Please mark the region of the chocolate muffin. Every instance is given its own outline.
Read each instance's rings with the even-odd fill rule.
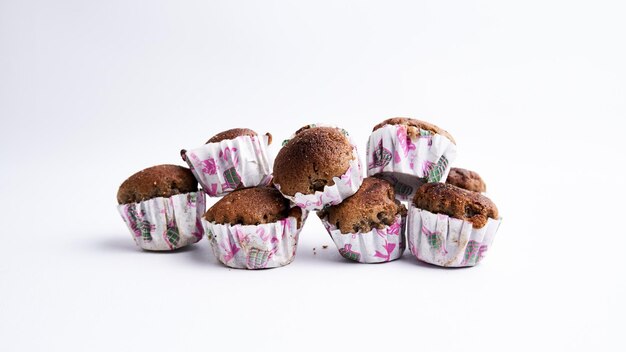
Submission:
[[[466,169],[460,168],[451,168],[446,183],[471,191],[481,193],[486,191],[486,185],[485,183],[478,173]]]
[[[449,184],[441,183],[429,183],[421,186],[417,190],[412,203],[418,208],[434,213],[442,213],[455,218],[471,222],[474,228],[481,228],[486,225],[488,218],[498,219],[498,210],[495,204],[488,198],[479,193],[466,190]]]
[[[334,185],[333,177],[340,177],[347,171],[353,158],[352,146],[348,138],[339,129],[332,127],[315,127],[307,126],[297,131],[295,135],[279,152],[275,160],[273,170],[274,183],[279,185],[282,193],[289,196],[293,196],[297,193],[308,194],[313,194],[317,191],[323,191],[324,187]]]
[[[427,130],[434,134],[440,134],[444,136],[449,139],[452,143],[456,144],[454,138],[445,130],[431,123],[415,119],[409,118],[398,117],[385,120],[378,124],[374,126],[373,131],[375,131],[380,128],[386,125],[407,125],[407,133],[410,137],[414,137],[419,135],[419,129]]]
[[[175,165],[169,165],[159,165],[147,168],[134,174],[124,181],[119,188],[117,195],[118,204],[137,203],[146,200],[158,197],[170,197],[174,195],[198,191],[198,183],[191,171],[187,168]]]
[[[256,132],[250,129],[246,128],[233,128],[235,129],[230,129],[219,133],[210,138],[206,143],[207,144],[212,143],[216,143],[225,140],[233,139],[242,136],[248,136],[253,137],[258,136]],[[271,134],[267,133],[268,139],[268,145],[271,144],[272,139]]]
[[[216,203],[206,212],[204,217],[207,221],[222,224],[231,224],[254,225],[272,223],[286,218],[292,216],[296,218],[298,222],[298,229],[301,225],[302,210],[298,207],[290,207],[290,203],[288,199],[284,198],[278,190],[272,187],[255,187],[251,188],[246,188],[234,191],[226,195]]]
[[[326,218],[329,223],[335,225],[343,234],[360,232],[365,233],[373,230],[374,228],[381,229],[392,224],[398,214],[406,215],[407,210],[399,201],[395,199],[395,192],[393,187],[388,181],[373,177],[364,178],[362,185],[356,193],[339,204],[327,208],[317,213],[320,218]]]

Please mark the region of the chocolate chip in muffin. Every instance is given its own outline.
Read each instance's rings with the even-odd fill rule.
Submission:
[[[365,233],[377,229],[381,229],[392,224],[398,214],[402,215],[406,215],[406,208],[400,202],[395,199],[395,192],[393,187],[388,181],[374,177],[369,177],[364,179],[362,185],[356,193],[339,204],[327,208],[317,213],[320,218],[326,218],[328,222],[336,226],[343,234],[360,232]]]
[[[418,188],[413,199],[413,204],[418,208],[434,213],[442,213],[455,218],[471,222],[474,228],[481,228],[486,225],[489,218],[494,219],[498,219],[498,210],[496,206],[490,199],[479,193],[466,190],[449,184],[441,183],[427,183]]]

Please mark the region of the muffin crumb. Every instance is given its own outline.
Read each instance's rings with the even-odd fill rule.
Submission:
[[[339,204],[330,207],[318,212],[319,218],[324,218],[345,234],[349,233],[368,232],[374,229],[381,229],[392,224],[395,220],[398,214],[402,215],[406,215],[406,208],[399,201],[395,199],[395,192],[393,187],[388,181],[374,177],[369,177],[364,179],[362,185],[356,193]]]
[[[486,191],[486,185],[485,183],[479,174],[473,171],[461,168],[451,168],[450,172],[446,181],[446,183],[471,191],[481,193]]]
[[[297,227],[301,228],[302,214],[301,208],[295,207],[290,207],[290,203],[288,199],[284,198],[278,190],[272,187],[254,187],[250,188],[245,188],[231,192],[225,196],[212,206],[205,214],[205,219],[210,222],[214,222],[222,224],[231,224],[254,225],[273,223],[291,216],[297,218]]]
[[[176,165],[165,164],[147,168],[132,175],[121,184],[118,190],[117,197],[118,204],[123,204],[136,203],[158,197],[170,197],[177,194],[181,194],[198,191],[198,184],[190,169]]]
[[[498,219],[498,210],[494,203],[488,198],[479,193],[466,190],[450,184],[440,183],[427,183],[418,188],[413,200],[413,204],[418,208],[434,213],[442,213],[455,218],[471,222],[474,228],[481,228],[486,225],[489,218],[494,219]]]

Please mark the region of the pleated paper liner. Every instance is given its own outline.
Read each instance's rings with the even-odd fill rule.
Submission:
[[[360,232],[344,234],[332,224],[328,222],[326,218],[321,218],[323,224],[327,230],[342,256],[347,259],[363,263],[382,263],[392,261],[401,257],[405,249],[405,216],[397,215],[393,223],[381,229],[374,229],[365,233]]]
[[[349,167],[345,173],[339,177],[333,177],[333,186],[325,185],[322,191],[317,191],[313,194],[303,194],[298,192],[294,196],[283,194],[283,196],[289,199],[301,208],[310,211],[320,210],[327,206],[339,204],[343,200],[356,193],[362,183],[363,177],[356,144],[345,130],[334,126],[322,124],[312,124],[308,127],[329,127],[336,128],[342,132],[349,140],[352,147],[353,157],[349,164]],[[280,185],[275,183],[276,188],[280,190]],[[287,140],[282,143],[284,145],[289,141]]]
[[[273,223],[256,225],[226,224],[219,224],[202,219],[202,223],[206,232],[214,254],[221,263],[231,268],[246,269],[261,269],[281,267],[289,264],[295,259],[299,234],[303,227],[308,213],[303,210],[300,228],[297,227],[298,220],[291,216]]]
[[[440,134],[434,134],[429,131],[421,129],[418,136],[410,136],[407,132],[407,125],[386,125],[371,133],[367,145],[367,176],[377,175],[393,183],[398,199],[407,201],[411,199],[420,185],[429,182],[445,182],[450,169],[450,165],[456,157],[456,145],[446,137]]]
[[[410,252],[419,260],[439,266],[448,267],[462,267],[473,266],[482,261],[493,242],[496,233],[501,223],[501,219],[489,219],[486,225],[481,228],[474,228],[471,222],[450,217],[444,214],[436,214],[414,207],[410,202],[409,206],[407,234]]]
[[[268,151],[269,135],[263,136],[241,136],[228,140],[206,144],[194,149],[181,151],[182,158],[186,161],[195,177],[209,196],[220,197],[237,189],[246,187],[263,186],[267,185],[271,182],[272,166],[273,161],[270,157]]]
[[[175,195],[167,198],[159,197],[136,203],[118,205],[118,210],[129,229],[137,245],[143,249],[153,251],[171,251],[195,243],[202,239],[204,231],[200,220],[205,210],[205,194],[201,191]]]

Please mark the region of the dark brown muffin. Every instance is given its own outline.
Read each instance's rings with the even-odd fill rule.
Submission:
[[[198,191],[198,183],[191,171],[187,168],[175,165],[159,165],[148,168],[136,173],[123,182],[119,188],[117,195],[118,204],[123,204],[134,203],[158,197],[169,197],[178,194],[193,192]]]
[[[360,232],[364,233],[370,231],[375,228],[380,229],[392,224],[398,214],[406,215],[406,208],[400,202],[395,199],[395,192],[393,187],[388,181],[373,177],[364,178],[362,185],[356,193],[339,204],[327,208],[317,213],[320,218],[326,218],[328,222],[335,225],[343,234]]]
[[[486,192],[486,185],[485,183],[478,173],[466,169],[460,168],[451,168],[449,175],[446,181],[446,183],[474,192]]]
[[[353,158],[351,145],[348,138],[339,129],[331,127],[309,127],[298,130],[296,134],[279,152],[275,160],[273,169],[274,183],[279,184],[282,193],[292,196],[299,192],[305,194],[312,194],[316,191],[322,191],[325,185],[334,186],[333,177],[339,177],[347,171]]]
[[[488,198],[479,193],[466,190],[449,184],[441,183],[427,183],[418,188],[414,197],[413,203],[417,208],[429,211],[433,213],[442,213],[455,218],[468,221],[472,223],[474,228],[481,228],[486,225],[488,218],[498,219],[498,211],[496,205]]]
[[[409,118],[398,117],[385,120],[375,126],[372,131],[374,131],[386,125],[407,125],[407,134],[412,137],[419,135],[419,129],[427,130],[434,134],[440,134],[448,138],[452,143],[456,144],[455,139],[445,130],[431,123],[415,119]]]
[[[283,197],[281,193],[276,189],[272,187],[254,187],[237,190],[229,193],[208,209],[204,216],[207,221],[214,222],[221,224],[233,224],[254,225],[272,223],[290,216],[295,216],[298,220],[298,227],[300,227],[302,213],[300,207],[295,207],[291,208],[289,200]]]
[[[242,136],[248,136],[252,137],[257,136],[256,132],[250,129],[244,128],[233,128],[235,129],[230,129],[219,133],[210,138],[206,143],[207,144],[212,143],[216,143],[225,140],[233,139]],[[270,136],[270,142],[271,140],[271,134]]]

